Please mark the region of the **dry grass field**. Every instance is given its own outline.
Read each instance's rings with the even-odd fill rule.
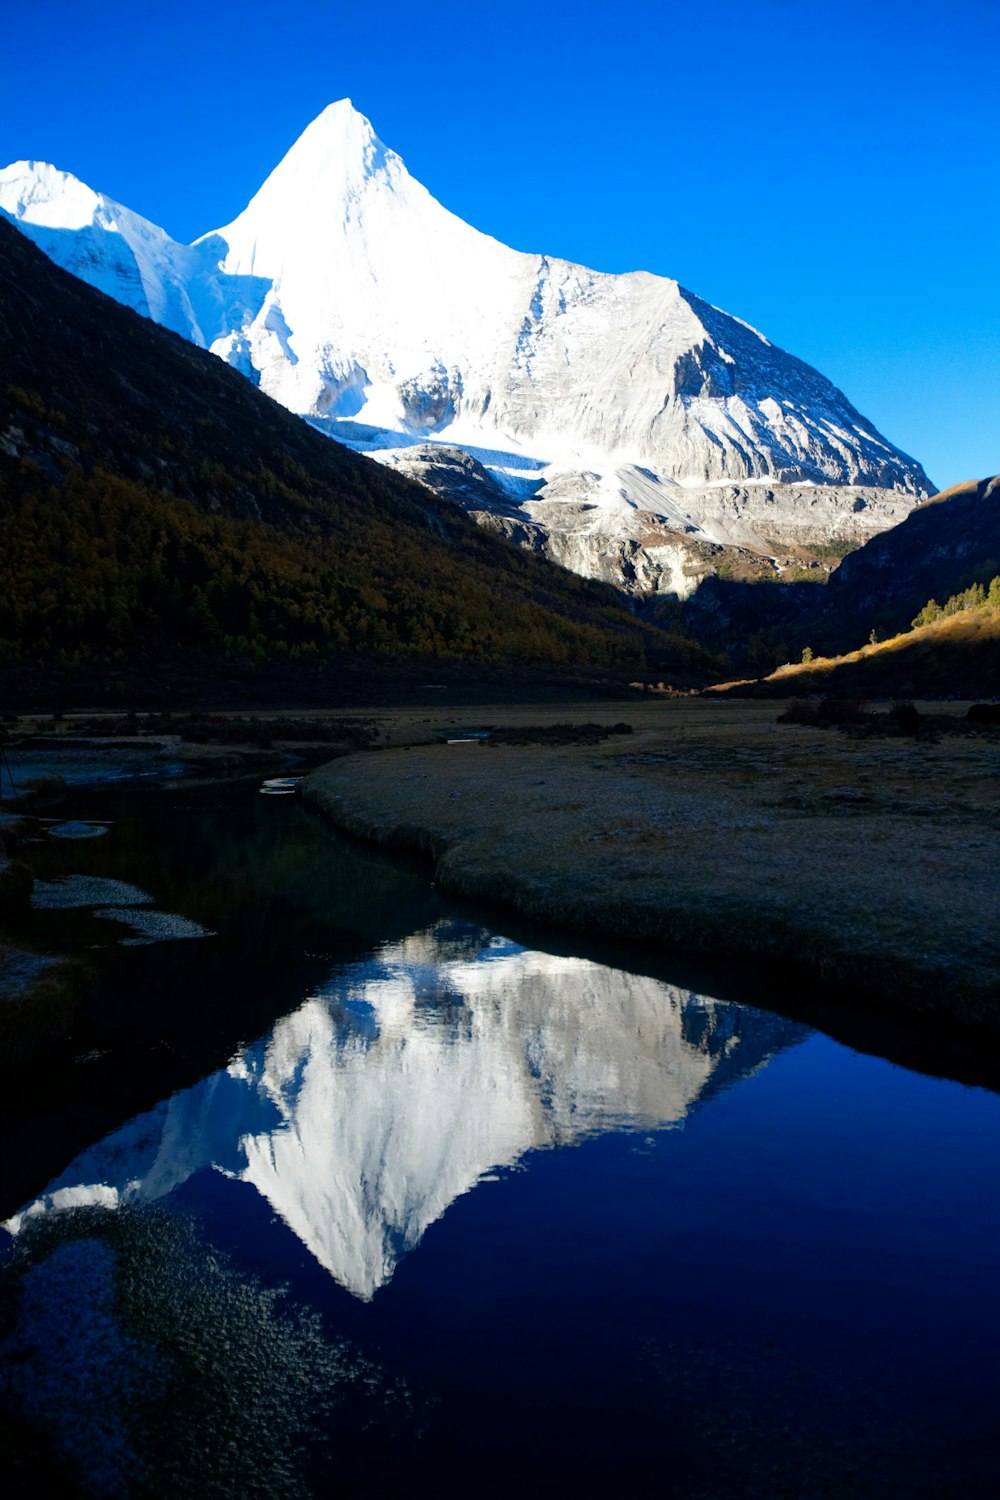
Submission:
[[[637,939],[674,950],[780,963],[804,977],[817,976],[901,1009],[950,1016],[960,1025],[1000,1032],[1000,884],[998,870],[1000,735],[995,731],[949,733],[934,717],[962,718],[966,705],[924,705],[920,734],[850,733],[776,722],[777,704],[691,698],[556,711],[506,708],[439,717],[432,710],[379,714],[380,752],[349,755],[312,773],[303,794],[344,830],[389,845],[426,850],[433,858],[439,884],[467,896],[502,901],[526,916],[616,938]],[[631,724],[633,730],[590,745],[442,743],[442,732],[561,721]]]

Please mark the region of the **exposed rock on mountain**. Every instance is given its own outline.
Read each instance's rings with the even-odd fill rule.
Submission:
[[[238,218],[187,247],[155,226],[46,164],[20,162],[0,173],[0,206],[55,259],[128,304],[223,357],[284,405],[352,445],[398,464],[400,447],[415,447],[406,468],[449,495],[455,479],[427,449],[428,439],[464,448],[487,470],[498,488],[482,511],[524,526],[516,535],[576,570],[635,590],[684,591],[697,572],[680,537],[697,534],[708,543],[770,549],[790,540],[867,537],[895,522],[931,488],[921,468],[880,435],[825,377],[671,280],[641,272],[609,276],[557,259],[511,250],[456,218],[431,197],[347,100],[331,105],[309,126]]]
[[[478,518],[488,515],[507,518],[526,525],[520,506],[507,494],[479,461],[460,447],[443,444],[417,444],[412,446],[379,452],[380,462],[402,474],[427,484],[438,493],[461,504],[466,511]],[[537,550],[543,550],[540,543]]]

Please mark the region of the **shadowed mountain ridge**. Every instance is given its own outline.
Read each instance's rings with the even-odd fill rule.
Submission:
[[[290,664],[339,656],[523,664],[557,663],[628,672],[649,664],[705,672],[712,664],[700,649],[637,623],[610,588],[582,580],[481,531],[454,505],[319,435],[218,360],[61,271],[12,227],[0,222],[0,660],[10,669],[26,663],[102,672],[140,653],[200,652],[220,667],[235,660]]]

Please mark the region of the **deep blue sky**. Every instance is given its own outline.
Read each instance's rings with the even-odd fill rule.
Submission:
[[[0,113],[0,164],[23,157],[50,160],[187,240],[234,217],[309,120],[331,101],[348,95],[435,196],[459,216],[517,248],[560,255],[603,270],[645,269],[674,277],[828,374],[889,438],[918,458],[938,485],[1000,472],[1000,123],[996,106],[1000,21],[997,0],[744,0],[620,0],[614,3],[426,3],[250,0],[210,9],[185,1],[154,7],[114,0],[34,0],[6,10]]]

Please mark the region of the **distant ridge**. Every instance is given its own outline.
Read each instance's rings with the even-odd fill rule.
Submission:
[[[823,588],[810,583],[792,588],[715,585],[687,611],[687,627],[707,641],[718,641],[720,630],[756,642],[755,665],[785,663],[774,677],[738,688],[768,695],[989,697],[1000,693],[1000,620],[994,580],[1000,577],[1000,476],[953,486],[918,508],[903,523],[846,557]],[[737,652],[740,663],[754,666],[750,651]]]
[[[845,558],[828,582],[824,607],[845,631],[849,620],[869,621],[880,635],[909,628],[913,617],[933,596],[940,602],[976,583],[987,585],[1000,571],[1000,475],[951,487],[912,512],[904,522]]]

